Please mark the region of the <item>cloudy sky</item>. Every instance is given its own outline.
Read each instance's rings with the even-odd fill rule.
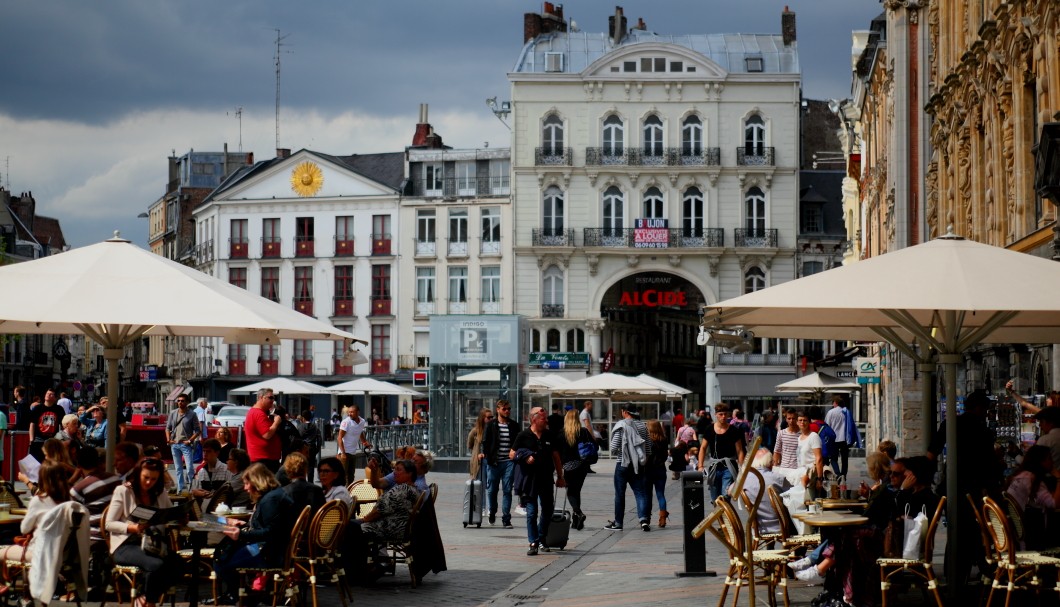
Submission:
[[[488,111],[485,98],[509,98],[507,76],[522,46],[522,13],[541,10],[539,0],[427,0],[282,2],[254,0],[111,0],[105,3],[51,0],[44,2],[3,2],[0,12],[0,182],[12,192],[33,191],[40,213],[60,218],[67,239],[76,247],[106,239],[115,228],[142,245],[146,243],[147,221],[136,216],[162,195],[167,178],[166,159],[171,152],[237,150],[253,151],[259,160],[275,153],[275,29],[283,35],[279,147],[341,154],[398,151],[410,142],[420,102],[430,104],[430,121],[449,146],[509,146],[509,131]],[[651,30],[663,34],[708,33],[779,33],[782,7],[796,11],[804,96],[817,99],[840,98],[849,95],[851,30],[864,29],[882,9],[879,0],[621,0],[630,24],[642,16]],[[563,4],[565,15],[584,31],[605,32],[615,1],[571,0]],[[241,129],[235,108],[242,108]]]

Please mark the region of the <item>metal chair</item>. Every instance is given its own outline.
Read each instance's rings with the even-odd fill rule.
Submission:
[[[430,492],[424,492],[419,495],[410,513],[402,539],[395,541],[389,541],[385,543],[384,548],[388,554],[387,570],[391,573],[395,573],[397,563],[404,563],[408,565],[413,588],[415,588],[418,584],[412,565],[413,558],[412,545],[413,538],[412,534],[417,518],[426,500],[430,499]],[[373,560],[377,556],[371,555],[369,561]]]
[[[121,565],[114,563],[112,570],[112,586],[114,590],[116,601],[120,607],[123,603],[120,592],[121,584],[125,582],[129,587],[129,598],[130,606],[134,605],[139,592],[142,571],[139,567],[127,565]],[[100,533],[109,547],[110,536],[106,529],[106,521],[110,506],[104,508],[100,522]],[[176,592],[171,587],[167,592],[171,600],[171,605],[175,606]],[[104,600],[101,605],[106,601],[104,592]],[[108,549],[108,557],[111,554]]]
[[[253,578],[262,575],[271,576],[272,587],[269,593],[272,597],[272,607],[276,607],[278,599],[282,594],[292,605],[299,602],[297,580],[293,563],[309,521],[311,506],[306,506],[299,515],[292,529],[283,564],[281,567],[264,567],[236,568],[240,580],[238,594],[238,605],[242,607],[244,598],[247,594]]]
[[[720,516],[714,517],[708,529],[729,551],[729,566],[717,607],[722,607],[731,586],[735,588],[733,600],[734,607],[738,604],[741,589],[751,583],[753,568],[762,569],[768,589],[768,599],[770,607],[776,607],[777,587],[781,589],[785,607],[790,606],[786,577],[786,566],[790,559],[789,550],[754,550],[748,555],[743,524],[734,509],[724,497],[719,497],[715,503],[715,507],[720,510]]]
[[[294,567],[307,578],[311,591],[313,607],[318,607],[318,601],[316,585],[318,573],[330,572],[332,582],[336,584],[343,607],[347,607],[347,596],[352,603],[353,597],[352,590],[346,581],[344,569],[341,564],[340,543],[344,535],[344,531],[349,519],[349,509],[343,500],[333,500],[328,502],[317,512],[309,526],[307,548],[306,554],[295,554],[294,559]]]
[[[932,566],[932,561],[934,550],[934,538],[938,525],[945,510],[946,497],[942,497],[930,522],[922,542],[921,556],[917,559],[891,558],[879,558],[876,563],[880,566],[882,605],[886,607],[887,603],[888,591],[891,586],[891,579],[903,572],[912,574],[926,581],[926,588],[932,592],[939,607],[944,607]]]
[[[989,497],[984,497],[984,518],[993,546],[994,556],[997,566],[987,601],[989,607],[995,591],[1002,587],[1006,593],[1005,607],[1010,604],[1012,593],[1016,589],[1033,588],[1040,601],[1041,580],[1038,572],[1043,568],[1059,568],[1060,559],[1031,552],[1018,552],[1016,536],[1011,521],[1002,506]],[[1058,581],[1055,589],[1060,594],[1060,581]]]
[[[752,540],[756,549],[768,549],[773,547],[776,543],[783,540],[783,535],[780,531],[768,533],[761,533],[758,516],[749,519],[752,533]],[[749,513],[753,506],[752,500],[745,492],[741,492],[740,500]],[[760,489],[764,484],[764,479],[762,475],[758,470],[751,468],[748,475],[756,475]],[[759,492],[759,500],[761,500],[761,489]]]

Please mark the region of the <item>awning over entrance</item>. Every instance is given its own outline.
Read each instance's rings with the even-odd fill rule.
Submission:
[[[166,401],[168,403],[174,401],[176,397],[185,394],[190,394],[192,391],[192,386],[189,384],[184,384],[174,388],[172,392],[167,396]]]
[[[719,373],[717,377],[720,384],[722,399],[733,398],[752,398],[785,396],[777,392],[776,385],[796,378],[795,374],[723,374]]]

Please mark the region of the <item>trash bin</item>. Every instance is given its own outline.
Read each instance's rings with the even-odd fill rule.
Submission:
[[[676,573],[679,577],[690,576],[714,576],[715,572],[706,570],[706,564],[705,535],[697,539],[692,536],[693,529],[704,519],[704,476],[702,471],[686,471],[681,474],[683,518],[684,523],[683,534],[684,570]]]

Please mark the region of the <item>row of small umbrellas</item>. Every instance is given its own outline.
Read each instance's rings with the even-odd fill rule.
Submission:
[[[337,395],[344,394],[365,394],[411,396],[422,397],[420,392],[391,383],[370,378],[362,378],[326,387],[311,382],[282,377],[275,377],[231,390],[229,394],[253,394],[262,389],[270,389],[277,394],[300,395],[327,394]]]

